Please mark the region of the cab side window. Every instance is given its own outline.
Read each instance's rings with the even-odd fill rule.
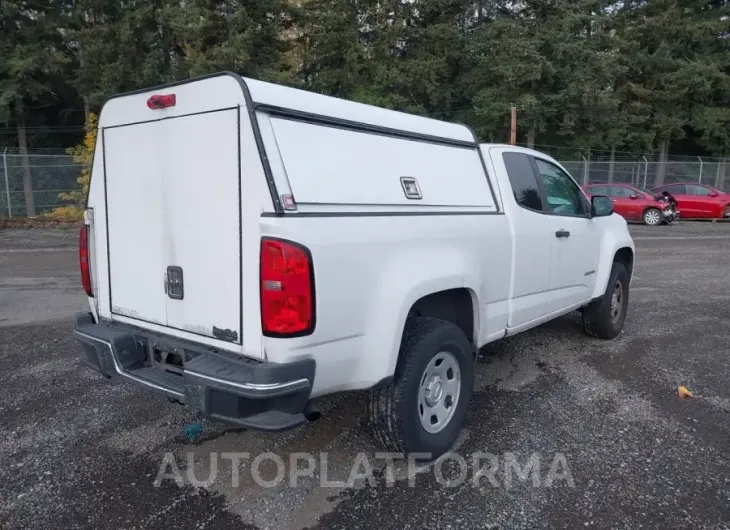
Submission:
[[[668,191],[671,195],[681,195],[686,194],[686,186],[684,185],[669,185],[664,188],[664,190]]]
[[[535,158],[536,163],[547,200],[547,208],[548,212],[558,215],[580,216],[585,215],[588,211],[587,201],[577,185],[565,172],[555,165],[539,158]]]
[[[507,152],[502,155],[503,159],[516,202],[522,207],[542,213],[543,207],[537,181],[528,156],[522,153],[511,152]]]
[[[592,195],[605,195],[605,196],[609,195],[608,188],[607,186],[591,186],[588,191]]]
[[[703,196],[707,196],[710,194],[710,190],[702,186],[696,185],[686,185],[686,192],[688,195]]]
[[[611,196],[621,198],[628,198],[634,193],[630,189],[620,186],[611,186]]]

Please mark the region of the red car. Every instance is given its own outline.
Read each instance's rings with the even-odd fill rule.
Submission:
[[[694,183],[674,183],[652,188],[651,192],[657,194],[667,191],[675,198],[683,218],[730,218],[730,195],[710,186]]]
[[[612,198],[614,205],[614,211],[628,220],[641,221],[648,225],[653,226],[661,224],[664,220],[663,212],[666,205],[660,202],[650,193],[639,189],[627,184],[617,183],[589,184],[583,188],[588,195],[605,195]]]

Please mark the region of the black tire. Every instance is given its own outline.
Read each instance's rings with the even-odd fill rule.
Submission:
[[[437,458],[450,449],[459,436],[472,394],[474,361],[470,344],[462,330],[451,322],[433,318],[416,317],[407,319],[393,381],[387,387],[370,390],[368,404],[368,421],[370,429],[374,436],[388,451],[406,453],[429,453],[431,458],[418,458],[423,461]],[[439,432],[429,433],[423,428],[419,414],[419,391],[425,371],[431,360],[442,352],[451,353],[458,363],[461,383],[455,410],[450,419]]]
[[[647,208],[642,215],[642,219],[644,224],[650,226],[657,226],[662,224],[663,218],[663,213],[659,209],[655,208]]]
[[[610,340],[618,336],[622,330],[628,308],[629,298],[629,276],[625,267],[622,263],[614,262],[612,268],[606,291],[601,299],[594,301],[585,308],[582,318],[584,330],[588,335],[598,338]],[[621,288],[621,294],[619,304],[620,312],[615,319],[612,309],[613,294],[617,287],[617,281]]]

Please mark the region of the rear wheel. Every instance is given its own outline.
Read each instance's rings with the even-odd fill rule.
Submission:
[[[651,226],[655,226],[661,224],[663,215],[661,211],[655,208],[649,208],[643,212],[643,221],[645,225]]]
[[[451,448],[460,433],[472,393],[473,383],[473,359],[470,344],[462,330],[453,323],[437,319],[420,317],[407,319],[393,382],[388,387],[372,390],[369,395],[368,418],[370,429],[378,441],[389,451],[412,453],[424,453],[422,460],[436,459]]]
[[[622,263],[614,262],[605,293],[602,298],[591,303],[583,312],[583,326],[586,333],[591,336],[604,339],[612,339],[619,335],[623,327],[629,302],[629,277],[625,267]]]

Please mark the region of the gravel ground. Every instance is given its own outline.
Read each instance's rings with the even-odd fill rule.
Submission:
[[[0,525],[4,528],[307,528],[593,528],[730,528],[730,395],[729,380],[730,288],[730,224],[682,224],[671,227],[632,227],[639,253],[625,333],[608,343],[583,336],[575,314],[487,347],[476,371],[476,393],[455,455],[411,474],[404,461],[395,463],[394,481],[390,481],[377,447],[361,426],[362,395],[345,395],[324,399],[320,421],[285,433],[273,434],[233,430],[129,385],[111,384],[79,365],[77,347],[71,335],[71,316],[86,307],[77,276],[76,232],[0,230]],[[291,462],[301,452],[315,454],[314,477],[293,477]],[[344,479],[371,463],[375,479],[354,485],[322,483]],[[199,440],[189,442],[183,432],[185,426],[201,421],[204,428]],[[285,478],[274,487],[263,487],[262,480],[276,482],[275,454],[282,459]],[[238,477],[232,475],[231,457],[248,455],[254,471],[244,462]],[[676,391],[681,383],[696,393],[695,400],[677,400]],[[176,468],[180,472],[181,485],[174,480]]]

